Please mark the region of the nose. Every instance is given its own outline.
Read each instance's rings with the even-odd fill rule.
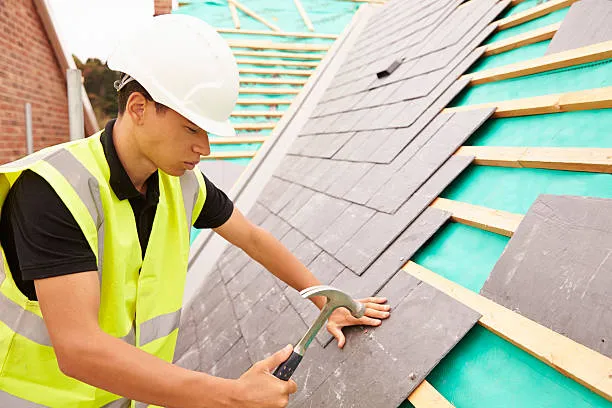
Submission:
[[[205,132],[203,137],[199,137],[195,145],[194,145],[192,150],[200,155],[207,156],[210,154],[210,145],[208,136]]]

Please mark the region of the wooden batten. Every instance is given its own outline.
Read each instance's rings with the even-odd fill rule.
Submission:
[[[466,75],[460,78],[470,78],[470,84],[475,85],[529,75],[592,62],[612,58],[612,41],[607,41],[601,43],[548,55],[534,59],[485,70]]]
[[[510,117],[584,110],[610,108],[612,108],[612,87],[605,87],[588,90],[548,95],[505,101],[494,102],[448,108],[443,109],[444,113],[459,112],[477,109],[495,107],[496,111],[494,112],[493,117]]]
[[[478,146],[463,146],[457,151],[456,155],[466,155],[475,157],[473,164],[491,166],[535,168],[600,173],[612,173],[612,148],[576,148],[554,147],[500,147]]]
[[[227,43],[233,48],[245,48],[262,50],[267,49],[298,51],[328,51],[331,45],[325,44],[317,44],[295,43],[276,43],[268,41],[262,41],[254,40],[250,41],[240,40],[228,40]]]
[[[497,29],[501,30],[516,26],[535,19],[558,10],[569,6],[579,0],[551,0],[541,4],[497,21]]]
[[[237,123],[233,124],[234,129],[238,131],[239,130],[252,131],[261,130],[272,129],[276,126],[276,122],[262,122],[260,123]]]
[[[485,45],[485,51],[484,55],[487,56],[493,55],[512,50],[527,45],[551,39],[558,30],[561,24],[562,23],[556,23],[544,27],[521,34]]]
[[[232,112],[231,116],[234,117],[282,117],[285,112],[283,111],[275,111],[271,110],[265,111],[256,111],[242,110]]]
[[[279,95],[294,95],[299,93],[300,89],[296,88],[256,88],[240,88],[239,93],[242,94],[251,94],[264,95],[268,94]]]
[[[509,237],[513,235],[523,218],[523,215],[485,207],[439,197],[430,206],[436,208],[452,213],[451,217],[453,221]]]
[[[211,145],[225,145],[242,144],[263,143],[268,138],[264,136],[250,137],[241,137],[237,136],[235,137],[217,138],[209,140]]]
[[[255,151],[236,151],[232,152],[214,152],[207,156],[201,156],[201,160],[213,160],[232,159],[247,158],[251,158],[255,156],[257,152]]]
[[[271,106],[282,105],[290,105],[293,100],[289,98],[279,99],[254,99],[246,98],[237,100],[237,105],[267,105]]]
[[[279,85],[284,85],[303,86],[308,81],[305,79],[298,79],[276,78],[269,78],[247,77],[240,77],[240,84],[256,84]]]
[[[455,407],[428,382],[425,379],[410,395],[408,399],[415,408],[453,408]]]
[[[313,71],[309,69],[295,70],[282,69],[262,68],[243,68],[239,69],[239,74],[269,75],[288,76],[303,76],[308,77],[312,75]]]
[[[272,32],[268,31],[256,30],[240,29],[240,30],[228,28],[217,28],[216,31],[222,34],[240,34],[253,35],[276,36],[288,37],[301,38],[315,38],[335,40],[338,36],[334,34],[315,33],[295,32],[282,32],[274,31]]]
[[[273,66],[288,66],[299,67],[316,68],[319,64],[318,62],[302,61],[273,60],[268,60],[246,59],[237,59],[237,64],[250,65]]]
[[[605,356],[496,303],[449,280],[411,261],[402,268],[405,272],[445,293],[465,305],[482,314],[479,324],[535,357],[550,366],[608,400],[612,400],[612,359]]]
[[[273,58],[301,60],[305,60],[320,61],[326,54],[320,53],[287,53],[279,52],[257,51],[253,51],[237,49],[233,49],[233,54],[236,56],[259,57],[264,58]]]

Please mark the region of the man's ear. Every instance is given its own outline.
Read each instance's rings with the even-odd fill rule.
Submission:
[[[142,125],[144,122],[144,118],[147,102],[146,98],[139,92],[133,92],[129,97],[126,104],[126,113],[131,117],[133,122],[138,125]]]

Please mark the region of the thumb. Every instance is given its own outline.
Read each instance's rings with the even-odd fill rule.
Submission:
[[[292,345],[287,345],[286,347],[276,352],[269,357],[262,361],[264,367],[269,371],[271,371],[287,360],[290,356],[293,350]]]

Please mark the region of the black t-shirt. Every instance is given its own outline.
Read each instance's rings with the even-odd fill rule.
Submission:
[[[31,300],[37,300],[33,280],[81,272],[97,270],[96,258],[78,224],[66,206],[52,187],[40,175],[26,169],[22,174],[8,194],[2,209],[0,220],[0,242],[4,250],[8,264],[17,287]],[[116,152],[112,136],[113,120],[107,124],[101,136],[101,142],[110,170],[110,186],[117,197],[121,200],[128,199],[134,212],[143,258],[145,253],[159,199],[159,185],[157,171],[146,181],[147,191],[144,196],[134,186],[121,163]],[[233,204],[224,192],[218,189],[211,181],[204,177],[207,193],[203,208],[195,224],[196,228],[215,228],[224,224],[232,214]]]

